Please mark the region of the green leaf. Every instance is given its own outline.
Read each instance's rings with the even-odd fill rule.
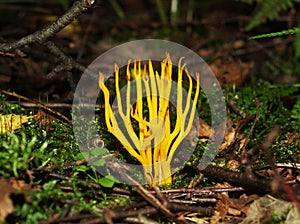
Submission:
[[[104,166],[105,162],[105,159],[101,159],[97,160],[91,163],[92,165],[97,166]]]
[[[300,29],[299,27],[299,32],[296,33],[294,43],[295,56],[298,60],[300,57]]]
[[[100,148],[96,147],[98,148],[94,148],[91,150],[91,154],[95,156],[99,156],[107,154],[107,149],[105,148]]]
[[[109,176],[106,176],[102,178],[99,179],[98,182],[101,186],[109,188],[113,187],[114,183],[117,182],[119,182],[111,175],[107,175]]]
[[[87,158],[88,158],[89,154],[88,152],[81,152],[77,154],[75,158],[78,160],[83,160]]]
[[[262,34],[254,36],[253,36],[249,38],[250,40],[264,38],[269,38],[274,37],[287,35],[296,34],[300,32],[300,27],[295,27],[290,29],[284,30],[277,32]]]
[[[299,97],[294,106],[292,110],[292,112],[291,117],[300,121],[300,97]]]
[[[79,165],[81,166],[77,166],[76,165],[75,170],[85,172],[89,169],[88,168],[86,165]]]
[[[55,186],[58,181],[57,180],[54,180],[50,181],[46,183],[43,185],[43,189],[47,191],[48,190],[52,190],[54,186]]]
[[[292,7],[293,7],[295,0],[265,0],[261,2],[261,3],[258,11],[250,22],[246,28],[246,31],[249,31],[265,22],[268,20],[272,21],[278,18],[280,12],[282,11],[286,11]]]

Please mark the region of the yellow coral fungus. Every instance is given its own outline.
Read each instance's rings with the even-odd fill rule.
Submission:
[[[172,72],[173,66],[168,53],[166,59],[161,62],[160,71],[154,70],[151,60],[142,68],[140,61],[133,63],[133,69],[131,69],[129,60],[126,72],[126,77],[127,81],[125,98],[121,96],[119,83],[120,75],[119,69],[117,65],[115,67],[115,84],[117,105],[118,113],[121,118],[122,125],[116,118],[109,101],[110,97],[110,93],[104,82],[104,78],[103,74],[99,73],[99,87],[104,92],[105,108],[105,119],[108,130],[120,141],[126,150],[142,164],[145,176],[149,185],[172,184],[171,162],[175,152],[179,145],[189,133],[192,127],[196,109],[196,105],[200,89],[200,75],[196,73],[196,85],[194,99],[192,99],[193,79],[180,60],[177,70],[176,85],[172,84]],[[170,100],[172,87],[176,92],[175,98],[176,102],[176,115],[175,124],[171,126],[170,109]],[[188,82],[188,88],[187,97],[183,93],[183,88],[182,86],[184,74],[187,78]],[[134,128],[133,120],[138,124],[137,131]],[[134,103],[131,102],[131,98],[136,99]]]

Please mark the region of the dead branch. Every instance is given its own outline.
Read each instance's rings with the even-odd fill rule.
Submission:
[[[47,78],[52,78],[53,74],[63,70],[70,70],[73,68],[75,68],[83,72],[84,72],[86,68],[82,65],[77,62],[71,57],[66,55],[56,44],[51,41],[46,41],[46,42],[42,44],[45,45],[53,55],[60,59],[61,65],[57,66],[52,72],[48,74]]]
[[[199,169],[201,168],[200,164],[197,165],[196,170],[208,177],[218,179],[216,180],[224,181],[240,186],[251,192],[259,193],[261,194],[270,193],[281,198],[285,199],[289,199],[299,205],[298,199],[296,194],[292,187],[286,184],[284,180],[276,170],[275,168],[275,164],[269,151],[273,141],[278,135],[279,131],[279,127],[275,126],[267,136],[265,141],[261,145],[256,147],[248,152],[249,153],[252,151],[256,152],[259,150],[263,150],[266,156],[269,163],[273,169],[275,174],[273,179],[259,176],[252,171],[252,168],[250,171],[252,172],[239,172],[219,167],[212,165],[207,166],[204,170]],[[276,189],[274,186],[275,183]]]
[[[212,165],[208,165],[204,170],[200,170],[197,165],[197,170],[202,173],[206,176],[212,178],[222,181],[225,181],[242,187],[250,191],[256,191],[256,193],[269,193],[271,192],[271,188],[272,180],[266,179],[267,178],[262,178],[258,176],[253,173],[252,175],[249,175],[243,172],[239,172],[219,167]]]
[[[73,5],[65,14],[60,17],[54,22],[39,30],[14,42],[10,43],[4,43],[0,44],[0,51],[5,52],[9,52],[14,50],[25,45],[35,43],[39,43],[41,44],[53,36],[76,19],[94,3],[94,1],[88,0],[83,0],[79,1],[76,1]]]

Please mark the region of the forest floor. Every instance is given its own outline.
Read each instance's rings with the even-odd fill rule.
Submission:
[[[295,55],[295,39],[293,35],[253,40],[248,39],[254,35],[278,31],[296,26],[296,21],[299,15],[295,7],[282,15],[279,21],[265,23],[250,31],[245,30],[257,9],[254,5],[231,0],[189,1],[179,4],[179,10],[173,15],[166,10],[164,18],[158,5],[149,1],[125,0],[120,4],[112,0],[107,2],[97,1],[76,20],[55,35],[51,39],[68,58],[63,58],[45,43],[31,43],[9,52],[0,51],[0,223],[201,223],[296,223],[300,218],[300,75],[300,61]],[[198,109],[200,130],[197,134],[195,149],[188,162],[172,175],[172,184],[156,187],[140,184],[131,179],[125,167],[119,167],[119,175],[126,176],[129,184],[122,184],[113,174],[110,158],[119,156],[122,161],[137,163],[124,149],[118,140],[106,129],[104,102],[100,96],[93,119],[87,126],[96,126],[98,136],[87,136],[89,156],[79,146],[78,139],[74,132],[74,120],[72,106],[75,90],[85,68],[104,52],[129,41],[149,38],[173,41],[194,51],[209,65],[221,85],[226,105],[226,118],[224,138],[212,163],[202,171],[200,161],[209,138],[219,130],[212,128],[209,103],[201,91]],[[54,0],[41,3],[36,0],[4,1],[0,4],[1,22],[0,43],[13,42],[52,23],[71,8],[73,1]],[[104,167],[109,170],[106,174],[97,171],[94,167]],[[164,8],[169,9],[172,1],[164,1]],[[63,65],[71,58],[70,67]],[[109,154],[104,154],[104,145],[109,150]],[[194,3],[192,10],[188,3]]]

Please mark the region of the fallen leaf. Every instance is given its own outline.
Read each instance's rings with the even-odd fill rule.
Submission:
[[[10,199],[10,195],[14,190],[5,180],[1,179],[0,180],[0,218],[0,222],[4,222],[7,215],[13,212],[14,210],[14,208],[12,200]]]
[[[217,210],[220,218],[220,219],[224,220],[227,214],[235,216],[239,216],[243,214],[241,213],[247,214],[250,205],[253,201],[258,199],[259,197],[260,196],[254,194],[249,196],[248,196],[244,194],[240,196],[241,197],[237,199],[233,198],[230,198],[228,192],[217,193],[218,200],[219,199],[216,204],[216,212]],[[216,184],[216,188],[227,188],[232,187],[226,182],[222,183],[224,184]]]
[[[272,222],[272,215],[276,212],[278,216],[282,215],[287,214],[286,219],[284,223],[299,223],[299,220],[300,216],[295,205],[291,202],[284,201],[273,197],[269,195],[266,195],[256,200],[250,205],[247,216],[242,222],[244,224],[270,222]]]
[[[240,211],[237,209],[229,207],[228,210],[228,214],[230,215],[237,216],[241,215],[241,211]]]
[[[239,61],[235,61],[234,59],[228,59],[224,60],[220,58],[218,58],[214,63],[210,65],[210,67],[214,73],[221,84],[222,86],[229,87],[234,84],[234,85],[239,86],[243,83],[247,76],[249,75],[252,64]]]
[[[214,131],[204,120],[200,118],[199,121],[199,127],[200,125],[199,132],[199,137],[200,139],[204,138],[207,139],[214,135]]]
[[[239,123],[235,125],[233,121],[229,118],[227,118],[227,120],[219,126],[220,127],[215,130],[211,130],[209,126],[205,123],[205,124],[200,119],[200,129],[199,134],[207,133],[206,136],[210,133],[214,135],[215,136],[221,136],[221,134],[220,130],[223,130],[224,123],[225,123],[225,130],[223,143],[220,146],[220,152],[230,149],[234,144],[236,146],[235,149],[237,151],[241,149],[245,143],[246,137],[238,132],[239,128],[234,127],[239,125]],[[211,139],[214,140],[214,138]]]
[[[14,130],[21,128],[23,123],[29,122],[27,121],[35,116],[16,115],[9,114],[5,115],[0,114],[0,133],[10,132],[14,132]]]
[[[239,210],[245,214],[247,215],[248,214],[248,210],[252,202],[260,198],[258,195],[254,194],[250,195],[243,194],[237,199],[232,199],[234,203],[234,208]]]

